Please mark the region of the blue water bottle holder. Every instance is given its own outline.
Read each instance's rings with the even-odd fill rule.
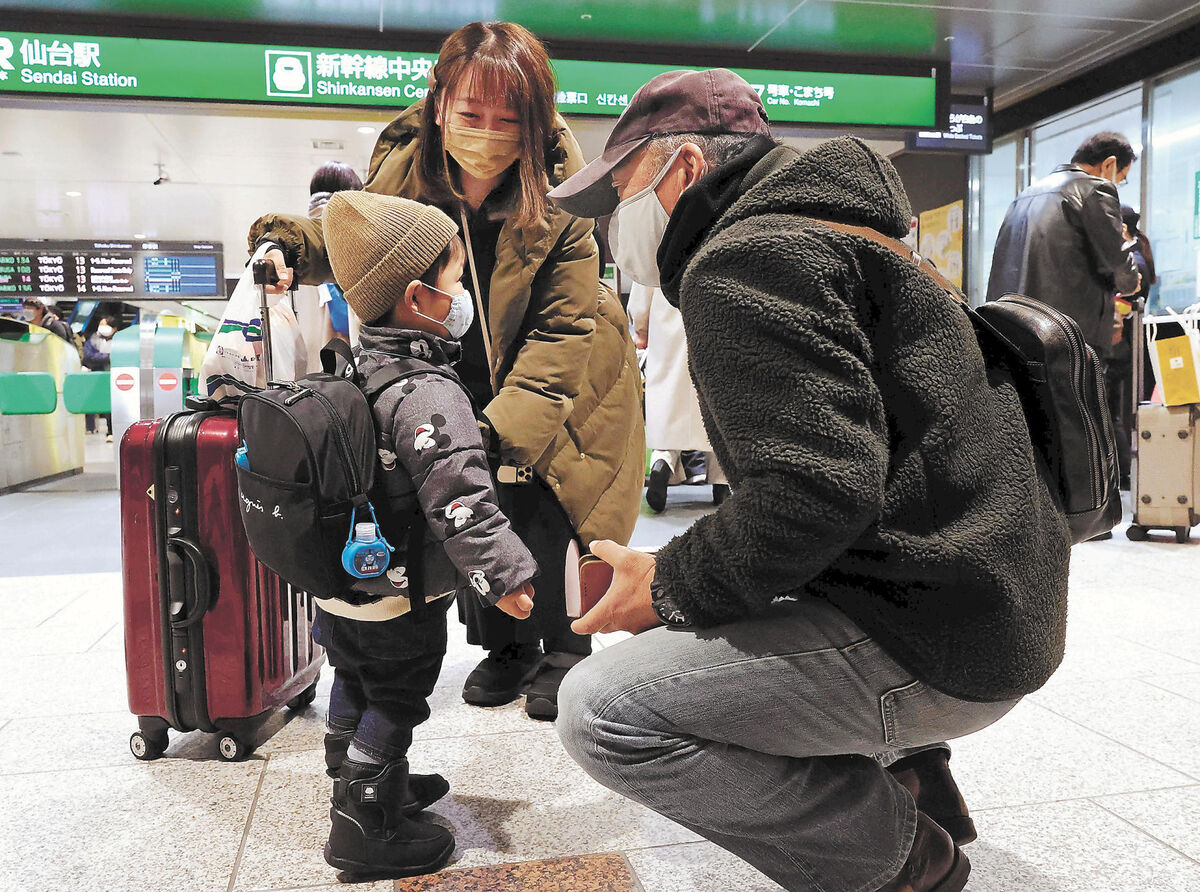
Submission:
[[[354,578],[369,579],[383,575],[387,570],[390,560],[390,554],[395,550],[381,534],[372,504],[368,502],[367,507],[371,514],[371,522],[356,523],[357,508],[352,509],[348,538],[342,553],[342,564],[345,571]]]

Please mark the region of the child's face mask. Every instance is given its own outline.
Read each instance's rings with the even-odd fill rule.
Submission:
[[[452,294],[422,282],[423,286],[451,298],[451,305],[445,318],[439,320],[417,310],[418,314],[445,327],[453,339],[460,340],[470,328],[474,320],[474,305],[470,292],[464,289],[456,294]]]

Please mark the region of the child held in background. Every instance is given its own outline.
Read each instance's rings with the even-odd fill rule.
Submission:
[[[331,196],[324,212],[324,234],[332,268],[348,302],[362,320],[358,368],[365,378],[392,364],[402,372],[420,371],[381,392],[374,404],[386,505],[376,502],[384,532],[396,548],[387,575],[371,581],[376,599],[358,606],[339,600],[319,600],[313,636],[325,648],[336,673],[329,703],[326,762],[334,783],[330,834],[324,857],[332,866],[357,876],[401,877],[436,871],[453,854],[454,838],[447,829],[412,817],[447,793],[450,785],[439,775],[410,775],[407,757],[414,728],[429,717],[429,700],[448,644],[446,610],[455,595],[481,598],[520,620],[530,615],[536,563],[499,509],[474,409],[451,368],[460,355],[459,338],[473,319],[473,298],[461,285],[465,252],[454,223],[439,210],[410,200],[348,190]],[[387,518],[409,514],[418,508],[429,527],[418,571],[403,534],[389,531]]]

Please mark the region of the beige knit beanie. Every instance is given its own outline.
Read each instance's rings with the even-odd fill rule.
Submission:
[[[372,322],[389,312],[408,284],[425,273],[457,233],[457,226],[437,208],[406,199],[361,191],[340,191],[331,197],[324,211],[322,223],[327,252],[336,280],[343,290],[345,299],[363,322]]]

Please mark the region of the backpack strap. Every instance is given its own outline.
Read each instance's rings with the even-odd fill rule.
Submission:
[[[357,378],[357,364],[351,346],[341,339],[334,337],[320,350],[320,357],[323,371],[329,374],[352,379]],[[352,370],[348,375],[347,369]]]
[[[453,381],[467,397],[476,417],[480,416],[480,410],[474,398],[458,376],[433,366],[425,366],[403,370],[393,363],[371,374],[362,386],[363,391],[372,407],[384,392],[392,386],[405,380],[422,375],[431,375]]]
[[[957,300],[966,303],[965,296],[928,261],[917,252],[897,240],[869,227],[852,225],[819,218],[809,218],[829,228],[862,237],[878,243],[912,262],[935,281],[939,286]]]
[[[411,520],[408,532],[406,558],[409,583],[410,612],[417,618],[428,609],[428,594],[425,590],[424,557],[424,544],[427,521],[419,503]]]

